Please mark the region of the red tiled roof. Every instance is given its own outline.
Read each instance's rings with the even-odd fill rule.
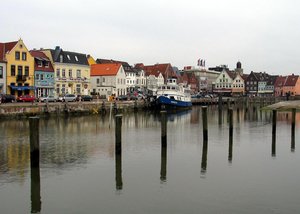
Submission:
[[[31,50],[30,53],[35,59],[35,70],[50,72],[54,72],[54,70],[51,62],[49,58],[41,51],[35,50]],[[37,60],[41,61],[45,61],[49,62],[49,67],[41,66],[43,67],[38,67],[37,62]]]
[[[292,74],[294,75],[289,75],[287,78],[285,83],[284,86],[295,86],[297,81],[298,81],[299,75],[296,75]]]
[[[121,66],[121,63],[116,63],[112,64],[110,63],[108,64],[95,64],[91,65],[91,76],[116,76]]]
[[[172,67],[170,63],[164,63],[166,64],[161,64],[149,65],[141,67],[145,71],[146,75],[147,76],[151,75],[155,75],[158,76],[161,72],[165,79],[168,78],[174,77],[178,78]],[[141,66],[141,65],[142,64],[138,65]]]
[[[285,76],[278,76],[274,84],[274,87],[283,87],[285,83],[287,77]]]
[[[12,50],[17,43],[17,41],[13,41],[15,42],[1,43],[0,44],[0,61],[5,61],[5,55],[7,52]]]

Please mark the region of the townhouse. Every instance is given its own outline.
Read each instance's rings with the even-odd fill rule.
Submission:
[[[65,51],[58,46],[54,49],[47,49],[41,50],[50,60],[53,65],[54,69],[55,87],[55,91],[56,95],[73,94],[81,94],[85,95],[90,94],[91,87],[90,80],[90,66],[87,59],[86,55],[81,53],[73,52],[69,51]]]
[[[37,97],[41,97],[50,95],[54,95],[54,83],[55,85],[54,78],[54,70],[51,62],[49,58],[41,51],[35,50],[31,50],[30,53],[34,58],[34,83],[36,90],[35,96]]]
[[[284,84],[282,88],[282,95],[285,96],[293,96],[300,95],[300,80],[299,75],[296,75],[292,74],[287,76]]]
[[[2,63],[3,68],[2,77],[2,90],[6,93],[11,94],[17,96],[28,94],[34,95],[35,91],[34,82],[34,59],[25,45],[22,39],[20,39],[17,41],[5,43],[0,43],[0,50],[1,48],[0,55],[1,55],[0,59]],[[4,76],[6,73],[6,78],[5,85],[3,82]],[[6,92],[3,88],[6,87]],[[6,64],[6,66],[3,65]]]
[[[6,94],[6,63],[3,58],[3,54],[1,52],[0,55],[0,94]],[[0,50],[1,48],[1,43],[0,45]]]
[[[199,83],[197,78],[196,77],[194,73],[188,72],[183,72],[182,79],[183,83],[186,85],[190,86],[191,92],[192,93],[194,94],[198,92],[199,90]]]
[[[126,76],[125,72],[121,63],[109,63],[107,64],[95,64],[91,65],[91,82],[92,92],[93,94],[97,94],[104,98],[107,98],[112,95],[115,95],[116,97],[127,94],[126,80]]]

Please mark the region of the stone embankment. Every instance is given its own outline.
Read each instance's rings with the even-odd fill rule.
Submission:
[[[148,103],[143,100],[133,101],[117,101],[113,102],[103,101],[97,100],[99,101],[85,102],[67,102],[45,103],[41,103],[37,102],[31,103],[2,103],[0,106],[0,118],[19,118],[37,115],[41,116],[54,115],[70,115],[93,114],[99,114],[108,113],[111,111],[120,113],[125,112],[146,108],[148,107]]]

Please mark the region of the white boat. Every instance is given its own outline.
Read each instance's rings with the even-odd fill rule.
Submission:
[[[186,107],[191,107],[192,105],[191,99],[190,88],[185,86],[183,85],[185,84],[177,84],[177,80],[174,78],[172,78],[167,80],[167,84],[159,86],[157,90],[156,97],[156,104],[160,107],[164,106],[165,107],[173,107],[177,108]]]

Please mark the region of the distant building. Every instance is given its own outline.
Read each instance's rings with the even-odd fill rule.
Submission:
[[[82,94],[86,95],[90,93],[90,66],[88,62],[87,58],[85,54],[67,51],[65,51],[58,46],[54,49],[46,49],[42,50],[51,61],[54,67],[55,75],[55,91],[57,95],[72,94]]]
[[[283,87],[282,88],[282,96],[289,95],[293,96],[300,95],[300,80],[299,75],[296,75],[292,74],[287,76]]]
[[[194,73],[188,72],[184,72],[182,75],[183,83],[188,86],[190,86],[191,93],[195,94],[196,93],[199,91],[199,84],[198,80],[195,75]]]
[[[219,71],[202,69],[193,67],[194,66],[185,66],[184,68],[184,72],[190,73],[194,73],[196,78],[197,78],[199,86],[198,85],[199,91],[206,92],[212,92],[213,90],[213,85],[220,74],[221,72]]]
[[[18,96],[28,94],[34,95],[35,90],[34,83],[34,59],[31,55],[21,38],[17,41],[5,43],[0,43],[0,60],[2,61],[3,71],[5,69],[3,62],[6,62],[6,93]],[[4,85],[2,79],[2,91]]]
[[[226,95],[231,95],[232,93],[232,86],[234,81],[235,75],[233,72],[229,71],[228,71],[224,69],[219,75],[215,81],[213,92],[216,93]]]
[[[97,64],[91,65],[91,78],[92,92],[93,94],[97,94],[101,96],[106,97],[113,95],[117,96],[125,95],[127,94],[126,87],[126,76],[125,72],[121,63],[109,63],[107,64]]]
[[[55,83],[54,78],[54,69],[50,60],[42,51],[35,50],[31,50],[30,53],[34,58],[34,73],[35,79],[34,83],[36,90],[36,91],[35,95],[38,97],[50,95],[54,95],[54,87]]]
[[[2,58],[0,55],[0,93],[6,94],[6,63]]]

